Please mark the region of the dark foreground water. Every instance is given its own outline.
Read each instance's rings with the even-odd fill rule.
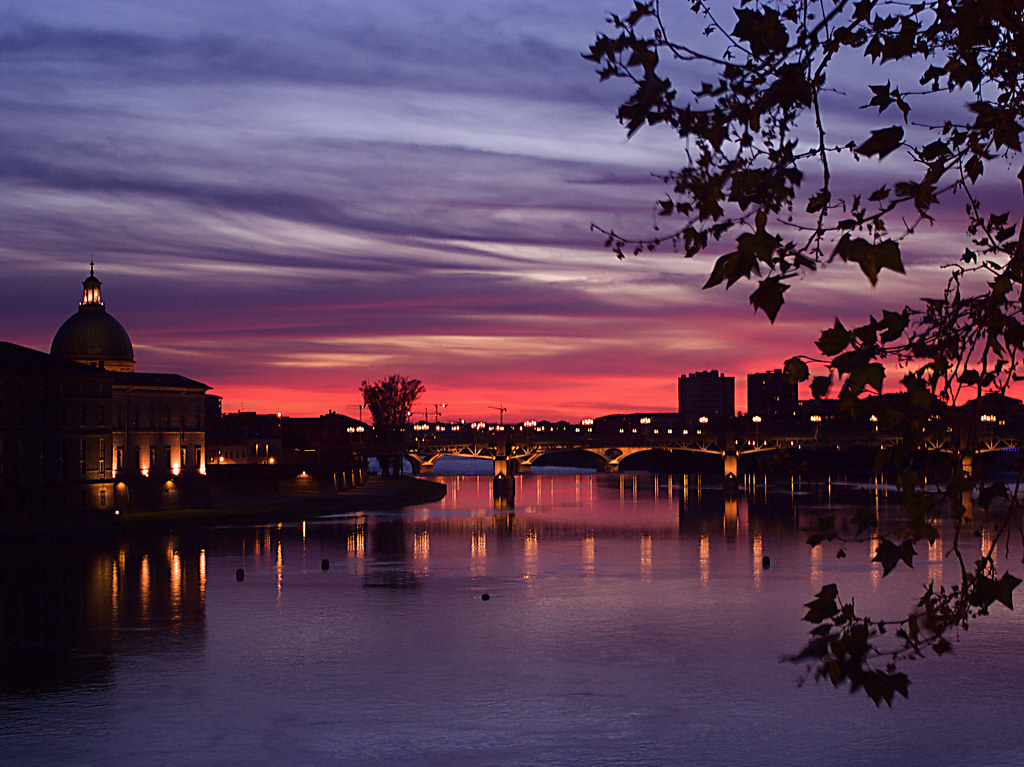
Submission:
[[[882,489],[854,499],[845,488],[757,487],[734,503],[693,479],[587,475],[520,477],[514,511],[495,510],[488,477],[448,477],[449,495],[442,503],[406,511],[125,541],[115,546],[8,547],[1,553],[0,764],[430,765],[1015,765],[1024,765],[1024,627],[1018,614],[1001,609],[963,635],[952,655],[911,664],[911,699],[878,710],[865,697],[811,682],[799,687],[802,668],[778,661],[806,639],[802,604],[829,581],[858,596],[858,605],[902,616],[923,580],[956,575],[953,563],[942,558],[949,539],[921,552],[919,565],[882,579],[865,546],[838,561],[831,550],[809,549],[799,528],[830,508],[841,513],[865,502],[892,516]]]

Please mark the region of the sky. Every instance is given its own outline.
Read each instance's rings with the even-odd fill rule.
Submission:
[[[76,308],[93,259],[106,306],[133,338],[137,371],[178,373],[208,384],[228,411],[249,410],[307,416],[333,411],[359,416],[360,383],[398,374],[420,379],[427,389],[416,410],[450,420],[504,419],[586,418],[611,413],[676,410],[679,375],[712,368],[737,378],[737,407],[745,408],[745,374],[780,367],[787,357],[806,352],[836,314],[860,322],[868,311],[901,305],[933,285],[932,269],[909,258],[907,276],[888,276],[873,290],[853,265],[839,265],[787,293],[787,305],[774,325],[751,311],[747,287],[701,291],[715,255],[688,260],[668,251],[617,261],[590,224],[648,235],[662,186],[653,174],[678,166],[682,148],[666,130],[644,130],[628,141],[614,111],[628,92],[623,83],[601,83],[582,56],[610,11],[626,12],[632,4],[615,0],[444,0],[395,0],[95,1],[7,0],[0,9],[0,307],[2,339],[46,351],[58,327]],[[918,240],[923,250],[950,237],[940,222]],[[851,111],[851,124],[869,118]]]

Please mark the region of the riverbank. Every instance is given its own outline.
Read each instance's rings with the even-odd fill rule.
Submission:
[[[236,495],[214,497],[212,505],[204,508],[170,509],[122,513],[117,520],[117,528],[128,529],[160,527],[171,529],[182,527],[200,527],[218,524],[263,522],[268,523],[359,511],[382,511],[438,501],[446,495],[446,487],[442,484],[412,477],[385,480],[378,477],[371,477],[362,485],[336,494],[324,495],[254,496]]]

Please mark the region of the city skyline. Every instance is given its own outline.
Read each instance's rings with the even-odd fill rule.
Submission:
[[[662,187],[652,174],[677,166],[681,147],[668,131],[646,129],[629,141],[613,115],[625,92],[620,85],[602,84],[582,56],[611,7],[581,0],[552,7],[525,2],[490,7],[452,2],[433,9],[399,0],[370,7],[353,4],[162,4],[142,2],[81,8],[73,3],[16,4],[7,11],[0,78],[7,99],[0,123],[7,139],[0,151],[4,340],[46,351],[59,324],[74,310],[93,259],[108,308],[131,335],[140,367],[153,372],[178,372],[209,384],[229,411],[357,414],[360,382],[398,373],[424,381],[423,408],[446,402],[445,418],[475,420],[495,415],[500,405],[512,421],[675,409],[679,374],[714,368],[737,378],[737,409],[745,409],[745,374],[778,368],[789,355],[814,352],[814,339],[836,314],[856,321],[936,289],[934,268],[921,253],[951,235],[941,218],[906,251],[907,276],[888,275],[872,290],[855,265],[833,265],[811,285],[796,285],[774,326],[750,311],[747,289],[700,291],[713,260],[664,252],[616,261],[591,223],[647,234]],[[854,123],[870,117],[851,109]]]

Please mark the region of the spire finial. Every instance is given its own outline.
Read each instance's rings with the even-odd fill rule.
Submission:
[[[90,276],[94,276],[94,261],[90,259]]]

